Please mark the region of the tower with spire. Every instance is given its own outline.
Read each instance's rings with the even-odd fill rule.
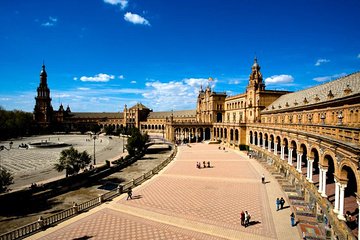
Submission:
[[[52,120],[53,112],[53,108],[51,104],[50,91],[47,84],[47,74],[45,68],[45,64],[43,63],[41,72],[40,73],[40,83],[38,88],[37,89],[37,95],[35,98],[36,104],[35,102],[34,113],[34,120],[38,123],[43,127],[47,127],[51,124]]]

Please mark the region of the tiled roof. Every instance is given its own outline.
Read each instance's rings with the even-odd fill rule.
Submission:
[[[295,108],[317,104],[332,100],[350,96],[360,93],[360,71],[340,78],[336,80],[303,90],[283,95],[276,100],[265,109],[262,113],[274,112],[278,111],[289,110]]]
[[[148,118],[149,119],[159,119],[169,117],[173,114],[173,117],[176,118],[181,118],[196,117],[196,110],[184,110],[180,111],[176,111],[156,112],[150,112]]]
[[[95,112],[72,112],[70,115],[70,117],[74,119],[77,118],[117,118],[122,119],[123,117],[123,113],[117,112],[101,112],[103,113]]]
[[[137,104],[129,108],[132,109],[141,109],[139,110],[144,109],[150,109],[148,108],[144,105],[141,103],[137,103]]]

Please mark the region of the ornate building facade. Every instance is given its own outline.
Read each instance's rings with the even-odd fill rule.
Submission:
[[[260,66],[255,58],[245,92],[235,96],[228,96],[224,93],[213,91],[209,86],[199,91],[195,110],[155,112],[140,103],[129,108],[125,105],[123,112],[107,113],[87,113],[71,112],[69,106],[65,111],[61,105],[58,111],[53,111],[51,104],[50,91],[47,85],[47,77],[44,64],[40,76],[40,84],[38,88],[33,118],[44,127],[53,123],[64,124],[71,130],[82,124],[86,125],[97,124],[103,127],[109,125],[116,127],[136,127],[151,134],[156,134],[175,142],[198,142],[202,141],[219,142],[228,147],[241,150],[250,149],[259,153],[302,190],[309,203],[326,213],[331,225],[339,236],[346,236],[351,231],[346,224],[345,213],[350,212],[354,217],[358,215],[360,203],[360,134],[360,72],[355,73],[321,85],[295,92],[267,90],[260,70]],[[357,227],[352,233],[357,234]]]

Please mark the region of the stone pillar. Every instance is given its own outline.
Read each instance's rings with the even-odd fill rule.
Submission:
[[[335,184],[335,200],[333,212],[335,213],[339,213],[339,197],[340,183],[335,179],[334,178]]]
[[[358,209],[360,209],[360,200],[358,199],[357,198]],[[360,229],[360,221],[358,221],[358,229]],[[358,234],[358,240],[360,240],[360,234]]]
[[[268,142],[268,152],[271,152],[271,145],[272,141],[270,139]]]
[[[324,168],[322,172],[323,173],[322,180],[322,191],[321,196],[323,197],[327,197],[326,192],[326,174],[328,170],[326,169],[328,168]]]
[[[205,128],[203,131],[203,141],[205,141]]]
[[[188,138],[189,144],[191,141],[191,135],[189,131],[188,133]]]
[[[277,155],[277,144],[278,143],[274,142],[274,155]]]
[[[260,141],[260,137],[258,137],[258,147],[261,147]]]
[[[345,188],[348,186],[345,184],[340,184],[340,204],[339,208],[338,219],[346,221],[344,220],[346,220],[344,216],[344,196]]]
[[[198,142],[198,129],[194,130],[196,131],[195,134],[196,142]]]
[[[285,145],[281,145],[281,159],[284,160],[285,160],[284,157],[284,151]]]
[[[323,170],[319,165],[319,187],[318,192],[321,193],[322,193],[322,185],[323,187],[322,182],[323,178],[322,180],[323,174],[322,175]]]
[[[288,155],[288,164],[291,165],[292,165],[292,156],[293,148],[289,148]]]
[[[302,158],[303,154],[302,153],[298,153],[297,156],[297,170],[300,174],[302,172],[301,169],[302,162]]]
[[[311,183],[313,183],[313,165],[314,159],[308,158],[309,160],[309,166],[308,164],[309,172],[309,177],[308,181]]]
[[[267,139],[263,138],[263,144],[262,148],[265,149],[265,146],[266,140]]]

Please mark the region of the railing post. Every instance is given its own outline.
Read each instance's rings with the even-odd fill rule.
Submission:
[[[103,201],[103,196],[104,195],[100,194],[99,193],[98,198],[99,203],[102,203]]]

